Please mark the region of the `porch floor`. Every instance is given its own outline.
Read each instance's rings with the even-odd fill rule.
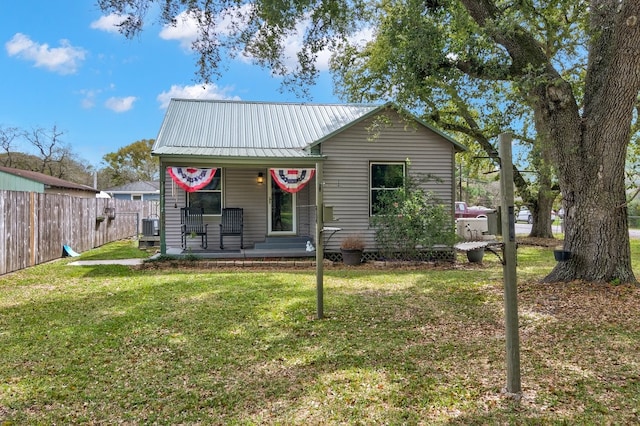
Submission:
[[[237,249],[231,248],[222,250],[218,249],[192,249],[184,250],[181,248],[167,248],[167,255],[180,257],[193,255],[205,259],[245,259],[268,258],[309,258],[317,256],[315,251],[308,251],[304,248],[288,248],[266,249],[247,248],[243,249]]]

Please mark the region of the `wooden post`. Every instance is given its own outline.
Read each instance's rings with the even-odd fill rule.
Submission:
[[[515,230],[514,189],[513,178],[512,151],[512,138],[511,134],[504,133],[499,135],[501,171],[501,202],[502,212],[501,219],[504,248],[503,253],[504,296],[506,333],[507,392],[515,394],[521,392],[520,360],[517,290],[516,264],[517,260]]]
[[[36,240],[36,209],[35,203],[36,201],[35,192],[31,191],[30,193],[29,208],[30,222],[29,226],[30,256],[30,261],[29,266],[33,266],[36,265],[36,253],[38,246]],[[38,196],[38,202],[40,199]]]
[[[160,162],[160,213],[159,217],[160,235],[160,253],[164,256],[166,253],[166,189],[166,185],[167,169],[166,165],[162,162]]]
[[[323,172],[322,162],[316,162],[316,171],[315,175],[316,183],[316,280],[317,302],[317,319],[324,319],[323,286],[323,260],[324,256],[323,237],[324,218],[323,217],[323,194],[322,190]]]

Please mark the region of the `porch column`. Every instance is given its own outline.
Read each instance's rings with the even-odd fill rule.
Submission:
[[[323,298],[323,260],[324,256],[323,237],[322,230],[324,226],[323,211],[323,194],[322,190],[323,174],[322,162],[317,162],[315,175],[316,183],[316,252],[316,280],[317,302],[317,319],[323,319],[324,315]]]
[[[160,253],[164,256],[166,253],[166,210],[165,206],[166,202],[166,181],[167,173],[166,164],[161,161],[160,162],[160,215],[159,219],[160,225]]]

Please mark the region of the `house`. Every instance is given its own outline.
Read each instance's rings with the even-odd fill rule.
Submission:
[[[200,250],[200,238],[186,238],[181,231],[182,207],[203,207],[210,252],[233,253],[248,257],[252,251],[263,257],[269,249],[305,253],[305,246],[317,244],[316,234],[322,234],[324,253],[339,253],[341,239],[356,232],[366,239],[366,252],[375,252],[375,231],[369,224],[378,191],[389,189],[388,175],[412,173],[429,174],[436,178],[428,183],[426,189],[432,191],[444,202],[451,205],[452,219],[455,191],[455,154],[466,149],[461,144],[394,105],[280,103],[173,99],[169,105],[151,154],[159,157],[161,180],[161,253]],[[222,210],[230,207],[243,209],[243,239],[225,237],[223,250],[218,246]]]
[[[95,198],[99,191],[89,186],[75,183],[34,171],[18,169],[8,167],[0,166],[0,190],[6,190],[68,195],[84,198]]]
[[[105,192],[115,199],[146,201],[156,201],[160,199],[160,181],[137,181],[106,189],[103,191]]]

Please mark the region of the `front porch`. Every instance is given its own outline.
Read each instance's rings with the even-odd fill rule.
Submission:
[[[254,259],[277,258],[314,258],[316,254],[312,238],[303,236],[294,236],[292,237],[268,237],[262,242],[258,242],[251,246],[241,248],[231,240],[228,246],[225,243],[225,249],[221,249],[215,244],[210,244],[206,250],[201,247],[189,247],[186,249],[171,247],[167,248],[167,255],[180,257],[195,256],[206,259]]]

